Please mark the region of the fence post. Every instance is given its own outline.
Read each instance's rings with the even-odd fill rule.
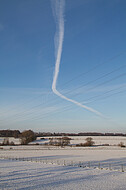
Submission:
[[[64,161],[64,167],[66,164],[64,159]]]
[[[98,167],[100,170],[100,161]]]
[[[71,161],[71,166],[73,166],[73,161]]]
[[[109,166],[109,170],[112,170],[111,165],[110,163]]]
[[[90,162],[88,162],[88,166],[90,169],[91,164],[90,166]]]
[[[123,165],[122,163],[121,167],[121,171],[124,172]]]
[[[79,161],[79,167],[81,167],[81,161]]]

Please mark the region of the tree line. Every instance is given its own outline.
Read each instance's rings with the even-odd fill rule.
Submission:
[[[73,133],[57,133],[53,132],[55,133],[47,132],[35,132],[31,131],[34,133],[34,136],[39,137],[54,136],[126,136],[126,134],[122,133],[103,133],[93,132],[89,132]],[[11,130],[7,129],[9,130],[0,130],[0,137],[9,137],[20,138],[20,137],[23,132],[21,132],[18,130]],[[28,130],[26,131],[30,131],[32,130]]]
[[[126,136],[126,134],[122,133],[103,133],[93,132],[89,132],[75,133],[57,133],[53,132],[55,133],[45,132],[40,132],[35,134],[37,135],[35,136],[40,137],[55,136]]]
[[[16,130],[2,130],[1,132],[0,130],[1,134],[0,132],[1,137],[4,137],[4,139],[2,143],[0,145],[15,145],[14,142],[10,141],[12,142],[9,142],[9,138],[8,137],[20,138],[20,144],[22,145],[26,145],[31,142],[35,140],[37,139],[35,138],[37,138],[35,133],[31,130],[26,130],[21,133],[20,131]]]

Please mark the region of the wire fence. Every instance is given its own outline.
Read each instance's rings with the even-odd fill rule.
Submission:
[[[12,157],[4,156],[0,156],[0,159],[15,161],[21,161],[34,162],[46,164],[51,164],[63,166],[79,167],[86,168],[96,169],[105,170],[110,170],[115,171],[126,172],[126,163],[120,163],[116,161],[117,162],[111,161],[112,162],[104,161],[87,161],[89,162],[81,161],[65,160],[59,159],[55,160],[51,159],[42,159],[42,156],[41,158],[27,157]]]

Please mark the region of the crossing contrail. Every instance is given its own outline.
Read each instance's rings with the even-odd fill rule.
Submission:
[[[83,108],[100,116],[101,117],[106,117],[103,114],[92,108],[82,104],[76,101],[65,96],[59,92],[56,88],[59,71],[61,58],[62,52],[62,51],[64,36],[64,16],[65,0],[53,0],[51,1],[52,3],[53,13],[56,24],[56,28],[55,41],[55,58],[56,56],[55,69],[53,79],[52,86],[52,90],[55,94],[63,99],[64,99],[77,105],[78,106]]]

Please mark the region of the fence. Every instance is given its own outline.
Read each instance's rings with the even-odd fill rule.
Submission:
[[[31,157],[13,157],[1,156],[0,159],[14,160],[18,161],[22,161],[37,162],[45,164],[51,164],[65,166],[71,166],[75,167],[90,168],[104,170],[110,170],[115,171],[126,172],[126,163],[122,164],[124,163],[115,162],[111,161],[112,162],[104,161],[100,161],[102,162],[96,161],[87,161],[89,162],[81,161],[65,160],[57,159],[59,160],[54,159],[56,160],[50,159],[42,159],[42,156],[41,158]]]

